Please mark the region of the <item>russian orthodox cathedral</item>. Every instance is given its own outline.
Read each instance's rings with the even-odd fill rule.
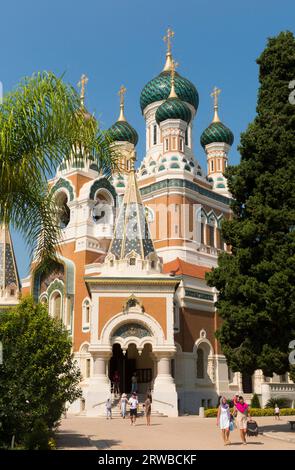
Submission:
[[[218,112],[218,97],[220,90],[215,87],[212,93],[214,103],[213,120],[201,135],[201,144],[207,156],[207,170],[203,171],[195,155],[193,141],[193,127],[199,100],[197,89],[192,82],[178,73],[171,52],[172,31],[168,29],[166,61],[163,70],[145,85],[140,95],[140,106],[146,125],[146,154],[140,163],[136,153],[138,134],[125,117],[125,86],[120,89],[120,111],[118,120],[108,130],[120,159],[119,169],[110,177],[101,174],[95,162],[87,156],[67,160],[61,164],[49,185],[56,196],[62,231],[58,261],[49,272],[35,271],[22,282],[22,295],[31,294],[38,300],[47,303],[50,315],[63,321],[72,338],[74,354],[82,373],[83,398],[72,405],[69,411],[94,416],[105,415],[105,403],[112,393],[113,377],[116,371],[121,392],[130,393],[132,375],[136,374],[139,397],[151,389],[153,397],[153,409],[169,416],[176,416],[180,413],[197,413],[200,406],[215,406],[219,395],[231,396],[237,393],[259,393],[263,403],[271,396],[273,383],[288,383],[288,379],[266,378],[259,370],[250,378],[230,371],[214,333],[221,323],[215,307],[217,291],[206,284],[205,274],[217,265],[218,252],[229,249],[223,241],[220,230],[222,220],[231,217],[230,202],[231,198],[224,175],[234,135],[221,121]],[[0,235],[0,306],[17,303],[20,286],[11,240],[7,228],[3,228]],[[86,77],[81,77],[81,101],[84,108]]]

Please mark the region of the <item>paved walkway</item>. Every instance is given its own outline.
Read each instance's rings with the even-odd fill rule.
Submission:
[[[231,433],[231,446],[224,446],[221,439],[220,431],[216,426],[216,418],[200,418],[196,416],[186,416],[175,418],[154,418],[150,427],[146,427],[145,418],[139,418],[135,426],[131,426],[129,419],[119,419],[107,420],[103,418],[96,418],[78,417],[69,415],[66,419],[63,419],[57,436],[58,449],[103,450],[157,450],[189,449],[200,450],[221,449],[228,450],[232,449],[271,450],[295,450],[295,442],[289,442],[281,440],[282,437],[295,439],[295,431],[289,433],[288,417],[276,422],[273,417],[266,417],[256,418],[261,432],[268,434],[248,439],[248,446],[243,446],[240,441],[238,429]],[[269,435],[279,438],[275,439],[268,436]]]

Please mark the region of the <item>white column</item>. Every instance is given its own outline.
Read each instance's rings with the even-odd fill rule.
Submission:
[[[105,404],[106,400],[110,397],[111,393],[110,388],[110,381],[107,375],[107,364],[111,355],[111,351],[91,351],[90,347],[88,352],[91,352],[93,360],[93,374],[89,381],[89,386],[86,398],[86,416],[96,416],[105,415]]]
[[[262,408],[264,408],[271,397],[271,393],[270,384],[268,383],[262,383],[261,386],[261,404]]]
[[[226,395],[226,396],[230,393],[229,388],[228,372],[228,368],[225,356],[216,354],[215,357],[215,375],[216,389],[216,393],[219,395]]]
[[[171,374],[171,358],[174,354],[174,352],[155,352],[155,356],[157,361],[157,375],[154,382],[154,387],[153,398],[154,408],[161,412],[162,412],[171,417],[178,416],[178,411],[177,394],[175,385],[174,380]]]

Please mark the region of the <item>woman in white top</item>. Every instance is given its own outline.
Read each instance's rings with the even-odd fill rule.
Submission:
[[[222,432],[222,437],[224,442],[224,446],[230,444],[229,438],[230,426],[230,409],[228,403],[227,405],[227,400],[225,397],[221,397],[217,415],[217,426],[219,426]]]

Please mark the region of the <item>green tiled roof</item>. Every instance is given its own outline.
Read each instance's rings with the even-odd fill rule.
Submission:
[[[156,101],[166,100],[170,94],[171,86],[171,76],[170,72],[164,71],[154,78],[145,85],[141,93],[140,100],[140,105],[142,111],[150,104]],[[187,79],[181,76],[177,73],[175,73],[175,89],[176,93],[180,100],[184,101],[190,104],[197,110],[199,102],[198,92],[193,84]]]
[[[219,142],[227,143],[228,145],[232,145],[234,140],[234,136],[230,129],[220,122],[213,122],[205,129],[201,136],[200,141],[203,148],[210,143]]]
[[[137,144],[138,140],[138,135],[136,131],[128,122],[124,121],[117,121],[109,130],[108,132],[111,138],[115,141],[122,141],[129,142],[135,145]]]
[[[182,101],[178,98],[169,98],[157,109],[156,116],[156,120],[158,124],[168,119],[180,119],[188,123],[190,122],[191,118],[191,112],[189,108],[186,103]]]

